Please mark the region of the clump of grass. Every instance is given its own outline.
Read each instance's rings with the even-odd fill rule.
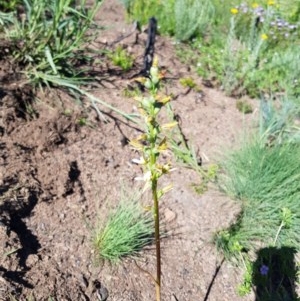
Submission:
[[[277,102],[277,108],[275,103],[267,99],[261,99],[260,106],[260,110],[261,114],[260,119],[260,132],[259,134],[263,142],[267,144],[282,143],[300,143],[300,128],[299,123],[297,126],[296,120],[300,115],[300,107],[296,104],[294,100],[284,98]]]
[[[255,279],[254,273],[259,274],[260,267],[255,262],[256,258],[254,254],[262,248],[278,249],[289,248],[300,251],[300,209],[299,205],[300,191],[300,175],[299,171],[300,161],[300,144],[283,143],[270,146],[254,141],[244,146],[231,154],[223,164],[225,174],[221,180],[223,190],[241,203],[241,211],[236,221],[229,228],[218,232],[215,236],[216,246],[224,255],[227,259],[235,262],[244,269],[244,281],[238,286],[239,295],[249,294],[253,285],[259,285],[259,282],[253,283]],[[276,277],[288,277],[288,274],[283,274]],[[285,287],[278,286],[278,293]]]
[[[14,59],[25,67],[25,73],[33,83],[47,83],[44,78],[37,75],[41,73],[49,75],[62,76],[70,80],[74,79],[78,79],[83,76],[83,71],[79,67],[82,62],[89,60],[86,44],[89,40],[87,33],[93,23],[93,19],[100,6],[101,1],[96,1],[92,8],[86,9],[86,0],[81,1],[80,5],[75,7],[74,1],[68,0],[58,0],[54,1],[38,0],[34,0],[30,1],[24,0],[23,4],[25,15],[22,20],[16,14],[13,26],[6,27],[6,37],[12,44]],[[82,53],[84,49],[86,53]]]
[[[217,248],[222,251],[225,257],[236,262],[244,267],[245,272],[243,281],[238,289],[241,295],[248,294],[253,286],[260,287],[264,282],[269,281],[270,287],[263,289],[273,297],[265,300],[273,300],[274,295],[282,297],[281,293],[286,289],[283,284],[272,290],[272,279],[268,281],[267,272],[274,264],[269,254],[286,252],[281,250],[300,250],[300,216],[299,212],[300,184],[300,175],[299,171],[300,159],[299,129],[294,123],[299,111],[292,102],[285,99],[275,105],[269,100],[261,100],[261,109],[260,130],[255,137],[245,143],[241,148],[230,153],[220,165],[223,172],[219,178],[219,183],[223,191],[241,203],[241,210],[235,221],[229,228],[219,231],[215,236]],[[277,273],[275,277],[285,279],[290,278],[289,274],[284,271],[279,276],[275,267],[270,276]],[[256,254],[260,254],[263,247],[267,254],[262,264],[262,258],[256,258]],[[284,266],[286,262],[282,261],[276,265]],[[260,270],[263,265],[264,270]]]
[[[300,161],[300,145],[291,143],[274,145],[269,147],[259,142],[253,142],[244,146],[230,155],[223,164],[224,174],[221,182],[223,190],[233,197],[241,201],[242,210],[237,222],[226,231],[221,231],[217,236],[217,245],[230,254],[235,255],[242,250],[255,250],[259,244],[267,245],[286,246],[294,246],[299,249],[300,243],[300,217],[299,210],[300,184],[300,175],[299,171]]]
[[[76,1],[72,0],[55,0],[51,1],[43,0],[24,0],[19,2],[23,5],[24,13],[21,18],[15,11],[8,14],[0,14],[0,25],[10,23],[9,26],[3,26],[4,33],[3,38],[7,41],[8,57],[12,53],[14,63],[20,66],[21,71],[27,78],[29,83],[34,87],[39,87],[42,89],[46,87],[53,87],[63,89],[73,95],[80,96],[86,96],[91,102],[100,117],[105,120],[104,116],[99,109],[97,104],[107,107],[126,118],[135,121],[131,116],[117,109],[106,102],[95,97],[83,89],[82,87],[94,80],[90,75],[92,71],[91,64],[94,60],[94,55],[95,51],[91,50],[88,46],[94,36],[90,35],[89,30],[93,27],[99,28],[93,21],[95,15],[100,7],[102,1],[95,1],[93,5],[89,6],[86,0],[79,1],[78,6]]]
[[[211,1],[205,0],[195,0],[191,1],[187,0],[176,0],[174,6],[175,30],[175,36],[178,40],[182,41],[186,41],[197,35],[204,33],[210,23],[212,19],[214,9]]]
[[[276,205],[275,195],[278,201],[287,201],[289,196],[294,197],[298,196],[299,183],[296,181],[300,176],[297,171],[299,166],[300,160],[299,152],[300,148],[298,144],[281,144],[270,147],[263,145],[259,142],[253,142],[244,146],[229,156],[223,165],[226,175],[224,178],[224,188],[228,193],[245,202],[245,205],[255,202],[262,203],[267,202]]]
[[[101,259],[107,260],[113,263],[118,263],[123,257],[134,256],[145,246],[150,244],[154,239],[153,217],[150,211],[145,211],[136,198],[131,197],[131,198],[121,201],[115,209],[111,211],[106,221],[101,224],[94,234],[93,243],[98,256]]]

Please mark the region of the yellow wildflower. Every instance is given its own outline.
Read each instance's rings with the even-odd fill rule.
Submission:
[[[270,0],[266,3],[270,6],[275,5],[275,1],[274,0]]]
[[[252,4],[252,8],[254,8],[254,9],[260,6],[259,5],[259,4],[255,2]]]
[[[231,8],[231,10],[230,10],[233,15],[238,14],[239,10],[236,8]]]
[[[262,34],[261,37],[262,40],[267,40],[268,39],[268,35],[266,34]]]

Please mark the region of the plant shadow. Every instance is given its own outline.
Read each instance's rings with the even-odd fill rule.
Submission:
[[[296,293],[295,288],[297,269],[294,260],[296,249],[291,247],[282,247],[280,248],[272,247],[260,249],[257,253],[257,259],[254,264],[253,277],[253,284],[255,287],[255,293],[256,297],[255,301],[295,301],[299,300]]]

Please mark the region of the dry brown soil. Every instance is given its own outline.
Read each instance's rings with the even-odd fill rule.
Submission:
[[[19,87],[19,80],[14,69],[6,62],[1,61],[0,78],[2,88],[0,94],[0,300],[37,300],[99,300],[96,293],[99,286],[107,288],[110,301],[145,301],[154,300],[154,286],[150,279],[130,258],[115,266],[105,263],[97,264],[91,242],[91,233],[99,218],[105,218],[110,208],[119,202],[122,185],[133,189],[137,185],[133,179],[142,171],[130,161],[137,155],[125,142],[127,138],[134,137],[139,133],[133,125],[104,107],[98,106],[105,114],[107,122],[101,121],[87,99],[80,105],[63,93],[54,91],[39,93],[39,100],[34,100],[31,89],[25,85]],[[214,232],[231,223],[239,209],[235,203],[212,187],[203,195],[197,194],[191,186],[200,180],[197,174],[178,165],[167,181],[172,182],[175,188],[161,201],[162,218],[167,222],[167,230],[175,234],[162,241],[162,300],[196,301],[203,300],[213,301],[254,300],[253,296],[242,298],[237,295],[236,287],[241,279],[239,271],[225,261],[218,269],[222,259],[211,242]],[[236,100],[225,96],[220,90],[207,88],[193,72],[193,67],[182,64],[176,56],[173,41],[168,38],[157,36],[156,50],[161,66],[168,71],[163,86],[166,92],[178,96],[172,102],[175,113],[179,116],[183,132],[199,153],[205,166],[216,161],[226,148],[238,146],[245,124],[254,125],[257,118],[257,110],[245,116],[236,109]],[[92,94],[128,113],[136,112],[136,103],[122,95],[129,82],[130,73],[123,73],[117,68],[106,67],[103,63],[99,68],[99,78],[103,79],[99,87],[91,89]],[[99,31],[96,47],[106,49],[118,38],[132,30],[132,25],[125,22],[123,7],[114,0],[107,0],[96,18],[98,23],[107,27],[104,31]],[[125,46],[135,57],[135,66],[131,73],[141,70],[146,37],[146,33],[141,33],[137,42],[134,34],[118,43]],[[155,272],[155,251],[153,247],[142,252],[136,263],[149,272]],[[193,77],[202,90],[201,95],[195,91],[188,92],[179,83],[179,77]],[[88,124],[82,127],[78,121],[84,117]]]

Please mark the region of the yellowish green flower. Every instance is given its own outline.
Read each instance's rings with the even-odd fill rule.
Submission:
[[[231,8],[230,12],[231,10],[231,14],[235,15],[238,14],[239,10],[236,8]]]
[[[167,143],[166,140],[167,140],[165,136],[164,139],[159,143],[158,148],[159,151],[163,151],[168,149]]]
[[[135,149],[139,151],[143,151],[144,145],[141,143],[136,139],[131,139],[133,140],[130,140],[129,144]]]
[[[261,37],[262,40],[267,40],[268,39],[268,35],[266,34],[262,34]]]
[[[156,98],[156,100],[157,102],[162,104],[164,105],[169,102],[170,102],[171,98],[170,96],[162,96],[158,95]]]
[[[259,5],[259,4],[255,2],[252,4],[252,8],[254,8],[254,9],[260,6]]]
[[[266,3],[270,6],[275,5],[275,1],[274,0],[270,0]]]

